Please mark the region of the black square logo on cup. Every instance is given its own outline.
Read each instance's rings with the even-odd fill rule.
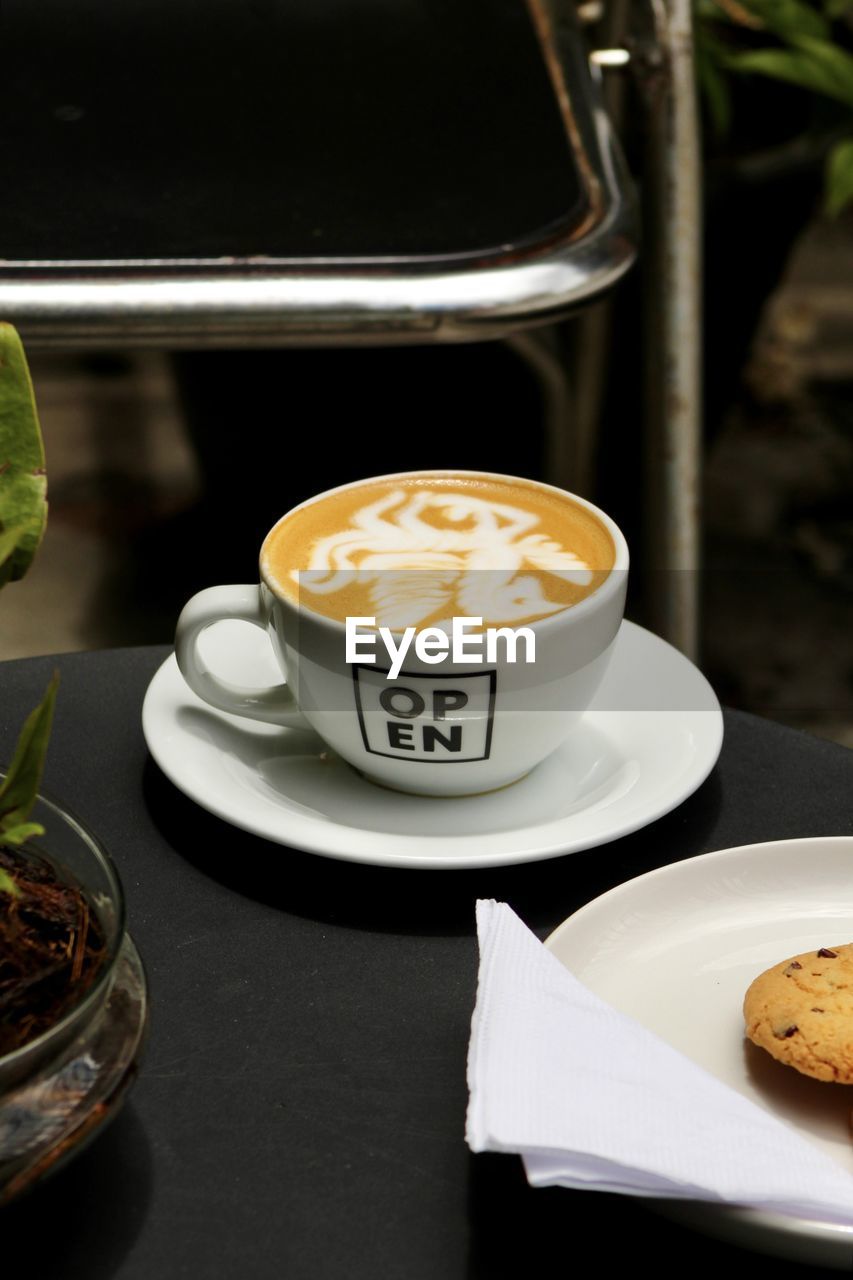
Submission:
[[[354,665],[352,669],[358,718],[365,749],[371,754],[423,762],[449,763],[489,759],[491,744],[496,684],[496,670],[463,675],[427,675],[402,672],[394,681],[387,678],[388,669]]]

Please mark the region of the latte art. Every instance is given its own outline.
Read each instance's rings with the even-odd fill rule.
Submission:
[[[539,580],[522,572],[525,568],[546,570],[586,587],[593,580],[590,566],[557,543],[531,531],[539,521],[532,514],[508,505],[488,503],[473,495],[443,493],[425,488],[410,496],[399,488],[355,513],[351,528],[321,539],[313,549],[307,571],[292,571],[292,577],[304,590],[323,595],[339,592],[356,583],[366,588],[377,624],[390,627],[421,626],[437,613],[447,618],[457,614],[509,621],[559,611],[564,605],[547,600]]]
[[[613,547],[608,533],[592,513],[569,498],[532,484],[450,475],[427,474],[369,483],[325,496],[288,516],[270,533],[261,558],[267,572],[287,595],[313,610],[338,619],[350,616],[374,616],[378,625],[396,629],[440,624],[455,616],[481,617],[485,624],[517,624],[549,616],[577,602],[596,587],[613,565]]]

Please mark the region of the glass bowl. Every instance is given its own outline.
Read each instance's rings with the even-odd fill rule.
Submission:
[[[125,900],[119,876],[103,845],[81,822],[54,801],[40,795],[31,817],[45,826],[45,834],[29,843],[34,853],[47,860],[60,879],[80,887],[97,917],[103,936],[102,966],[76,1003],[64,1011],[50,1027],[15,1049],[0,1056],[0,1206],[22,1194],[78,1154],[115,1115],[137,1075],[147,1036],[148,1014],[147,982],[141,959],[125,927]]]
[[[21,1046],[0,1056],[0,1097],[15,1085],[44,1069],[47,1063],[59,1056],[97,1014],[109,996],[125,931],[125,902],[123,889],[116,868],[103,846],[83,824],[52,800],[40,795],[29,818],[45,827],[45,835],[34,838],[23,846],[22,852],[31,851],[45,860],[56,872],[60,879],[81,889],[97,916],[104,938],[104,957],[100,969],[79,1000],[52,1025]]]

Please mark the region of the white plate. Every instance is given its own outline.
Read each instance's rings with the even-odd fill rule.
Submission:
[[[333,754],[315,735],[267,725],[218,712],[200,701],[185,685],[172,654],[152,678],[143,706],[143,731],[153,758],[176,786],[204,808],[243,829],[284,845],[336,858],[409,868],[442,869],[521,863],[594,847],[636,830],[677,806],[699,786],[716,762],[722,739],[722,715],[717,699],[702,674],[673,647],[634,624],[624,622],[607,675],[593,705],[570,741],[514,786],[483,796],[443,799],[405,795],[375,787]],[[204,634],[206,661],[220,674],[239,683],[260,685],[281,680],[264,633],[240,623],[222,622]]]
[[[545,943],[551,951],[594,992],[656,1033],[730,1086],[791,1125],[853,1173],[853,1141],[850,1128],[853,1088],[814,1081],[772,1060],[768,1054],[745,1041],[741,1009],[745,991],[757,974],[791,954],[853,941],[853,836],[791,840],[744,846],[699,856],[659,869],[622,884],[586,905],[562,924]],[[853,1228],[759,1211],[697,1204],[672,1206],[668,1211],[701,1229],[785,1257],[850,1269],[853,1264]]]

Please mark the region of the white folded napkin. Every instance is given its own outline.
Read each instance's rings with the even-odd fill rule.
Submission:
[[[853,1176],[786,1125],[704,1071],[644,1027],[595,996],[552,955],[504,902],[478,901],[477,919],[480,948],[479,984],[468,1055],[469,1102],[466,1137],[471,1150],[521,1153],[530,1183],[747,1205],[853,1225]]]

